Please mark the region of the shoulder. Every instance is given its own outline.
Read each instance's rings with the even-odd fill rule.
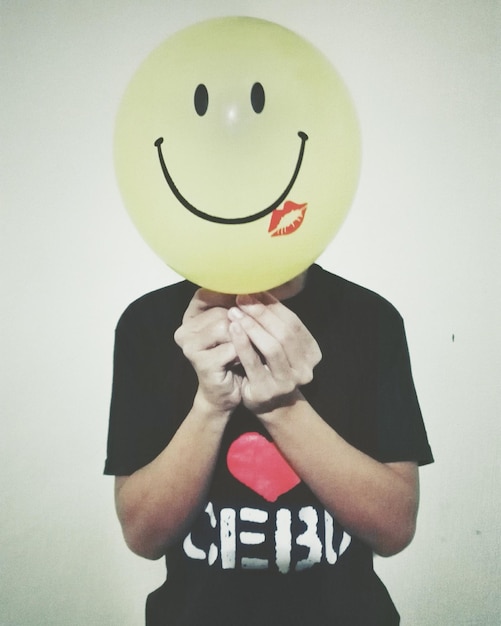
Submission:
[[[384,318],[397,324],[402,322],[401,315],[394,305],[383,296],[368,288],[357,284],[340,276],[331,273],[315,264],[311,269],[311,287],[315,292],[315,299],[321,301],[322,308],[326,308],[332,312],[336,312],[340,315],[347,316],[351,318]]]
[[[194,294],[198,287],[188,281],[183,281],[146,293],[129,304],[122,314],[117,325],[117,330],[123,330],[142,327],[154,328],[159,326],[177,328],[180,324],[185,311]]]

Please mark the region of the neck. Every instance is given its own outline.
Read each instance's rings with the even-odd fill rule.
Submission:
[[[300,293],[303,289],[306,283],[307,275],[308,271],[307,270],[302,273],[291,280],[277,287],[270,290],[270,292],[273,296],[279,300],[285,300],[295,296]]]

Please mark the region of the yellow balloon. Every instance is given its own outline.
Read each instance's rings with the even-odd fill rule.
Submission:
[[[251,293],[271,289],[299,275],[320,255],[341,225],[354,196],[360,167],[360,142],[355,110],[342,80],[325,56],[294,32],[271,22],[245,17],[230,17],[201,22],[173,35],[151,53],[131,79],[117,114],[114,151],[117,176],[125,205],[142,236],[159,256],[175,271],[202,287],[226,293]]]

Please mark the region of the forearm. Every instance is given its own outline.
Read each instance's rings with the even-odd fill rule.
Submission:
[[[312,490],[323,504],[350,533],[362,539],[381,555],[395,554],[407,546],[414,534],[418,503],[417,467],[411,463],[387,464],[380,463],[351,446],[343,439],[315,412],[302,395],[298,392],[290,406],[278,409],[260,417],[278,447],[301,478]]]
[[[128,546],[137,554],[152,559],[161,557],[168,546],[185,532],[191,521],[203,506],[212,476],[224,430],[229,417],[229,412],[216,413],[197,395],[192,409],[179,428],[172,440],[159,456],[149,464],[127,477],[117,477],[115,498],[117,511]]]

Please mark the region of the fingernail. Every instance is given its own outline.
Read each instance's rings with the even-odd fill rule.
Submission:
[[[237,307],[232,307],[231,309],[230,307],[228,314],[231,320],[232,319],[242,319],[244,316],[243,312]]]

